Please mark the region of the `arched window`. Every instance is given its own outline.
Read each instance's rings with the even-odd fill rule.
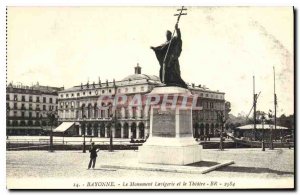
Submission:
[[[91,113],[92,105],[90,103],[88,106],[88,116],[86,117],[91,118]]]
[[[97,103],[95,103],[94,106],[94,118],[98,118],[98,110]]]

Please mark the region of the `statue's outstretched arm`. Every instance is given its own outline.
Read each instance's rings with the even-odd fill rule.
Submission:
[[[178,27],[178,23],[177,25],[176,23],[175,28],[177,35],[178,38],[181,39],[181,33],[179,28]]]

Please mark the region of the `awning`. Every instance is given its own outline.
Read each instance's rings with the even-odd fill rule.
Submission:
[[[74,122],[63,122],[63,123],[53,130],[53,132],[64,132],[71,128],[74,124]]]

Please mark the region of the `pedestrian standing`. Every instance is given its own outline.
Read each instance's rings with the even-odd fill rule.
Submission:
[[[91,146],[89,150],[90,154],[90,161],[88,167],[88,169],[90,169],[92,165],[93,170],[94,169],[96,162],[97,154],[100,150],[101,149],[97,149],[94,142],[93,143],[92,141]]]

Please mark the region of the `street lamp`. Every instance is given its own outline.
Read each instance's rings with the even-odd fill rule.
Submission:
[[[54,121],[56,118],[55,114],[51,112],[52,113],[48,113],[48,117],[50,125],[50,146],[49,150],[50,152],[54,152],[53,147],[53,129],[52,129]]]
[[[265,151],[264,135],[264,130],[265,132],[264,127],[265,117],[263,114],[261,118],[262,124],[262,151]]]
[[[116,97],[117,91],[117,86],[115,80],[116,79],[113,79],[114,95],[114,101],[112,106],[111,104],[112,108],[112,114],[110,116],[112,120],[112,125],[110,125],[110,145],[109,152],[113,152],[113,142],[112,127],[113,127],[113,125],[116,132],[117,123],[116,108],[117,102],[115,101],[117,101]],[[110,113],[110,108],[108,108],[108,113]]]
[[[109,152],[113,152],[113,138],[112,131],[113,125],[116,130],[116,123],[115,125],[116,122],[114,118],[113,113],[111,116],[112,120],[112,124],[109,126],[110,138],[110,143]]]
[[[220,145],[219,147],[221,151],[224,150],[223,147],[223,130],[225,122],[224,115],[222,111],[218,111],[220,112],[217,112],[217,117],[219,122],[221,122],[221,126],[220,139]]]
[[[273,125],[270,125],[270,144],[269,149],[272,150],[274,149],[273,144]]]
[[[83,139],[84,137],[83,142],[83,153],[86,153],[86,143],[85,138],[86,128],[85,124],[86,126],[85,121],[86,117],[84,114],[82,121],[83,119],[82,126],[84,125],[84,129],[83,134],[84,134]]]

